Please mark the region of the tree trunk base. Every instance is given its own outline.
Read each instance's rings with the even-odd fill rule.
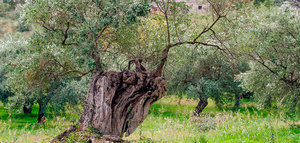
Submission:
[[[38,121],[36,122],[39,124],[45,124],[45,109],[46,111],[45,107],[46,109],[46,104],[40,103],[39,104]]]
[[[200,101],[199,101],[197,106],[194,112],[194,115],[197,116],[201,114],[204,109],[208,104],[208,103],[207,99],[200,99]]]
[[[114,136],[104,135],[103,138],[104,141],[117,142],[125,142],[123,139],[117,136]]]

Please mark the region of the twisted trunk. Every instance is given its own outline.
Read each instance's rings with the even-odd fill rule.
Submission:
[[[91,82],[84,109],[79,122],[80,126],[80,130],[87,130],[89,126],[101,131],[105,138],[110,138],[114,140],[121,140],[124,134],[127,136],[134,132],[137,127],[143,122],[147,115],[151,105],[156,101],[161,98],[166,91],[166,85],[165,80],[154,75],[150,72],[136,71],[129,70],[122,72],[116,72],[110,71],[103,74],[100,72],[94,76]]]
[[[196,107],[195,111],[194,112],[195,117],[196,116],[200,114],[201,114],[204,109],[208,104],[208,103],[207,99],[202,99],[201,97],[200,101],[199,101],[197,106]]]
[[[84,110],[80,118],[78,131],[86,131],[91,128],[101,132],[105,140],[116,141],[121,141],[124,134],[128,136],[133,133],[138,126],[142,123],[147,116],[150,107],[153,103],[161,98],[166,91],[166,81],[162,78],[154,71],[148,72],[137,62],[136,65],[136,70],[128,70],[121,72],[108,71],[103,73],[101,70],[96,74],[93,77],[90,84],[90,88],[85,101]],[[66,136],[77,129],[71,126],[68,130],[55,138],[52,142],[61,141]]]

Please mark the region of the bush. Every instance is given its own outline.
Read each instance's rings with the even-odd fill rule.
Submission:
[[[17,30],[20,32],[25,32],[30,31],[30,25],[21,23],[19,22],[17,26]]]

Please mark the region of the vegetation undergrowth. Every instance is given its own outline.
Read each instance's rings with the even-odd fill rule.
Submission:
[[[222,110],[217,109],[213,101],[209,99],[209,104],[207,107],[199,117],[192,116],[192,113],[198,101],[184,98],[180,102],[181,105],[178,104],[178,98],[171,96],[169,96],[162,99],[153,105],[149,111],[149,115],[140,127],[130,136],[125,139],[131,142],[198,142],[229,142],[299,142],[300,136],[299,121],[296,119],[293,120],[279,113],[276,114],[255,108],[252,102],[247,102],[236,112],[229,110]],[[44,142],[48,142],[54,137],[68,128],[68,126],[73,124],[78,117],[77,113],[71,114],[66,114],[66,117],[61,117],[47,118],[45,125],[36,124],[36,119],[38,111],[37,105],[34,106],[32,114],[26,115],[22,113],[18,114],[10,114],[0,103],[0,138],[1,142],[14,142],[21,143]],[[70,142],[72,142],[72,138],[70,138]]]

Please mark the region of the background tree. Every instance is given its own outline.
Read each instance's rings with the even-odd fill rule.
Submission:
[[[189,97],[202,99],[199,102],[199,106],[196,107],[195,113],[199,115],[206,106],[202,106],[201,104],[206,105],[207,101],[206,101],[209,97],[215,100],[219,108],[223,108],[226,103],[236,100],[234,107],[236,110],[239,105],[241,94],[245,92],[239,86],[240,82],[235,81],[235,75],[248,70],[248,66],[246,62],[241,62],[226,48],[229,48],[223,44],[228,38],[229,35],[222,35],[228,32],[229,28],[223,28],[222,24],[226,24],[231,20],[227,19],[218,21],[213,28],[208,29],[205,21],[208,21],[212,19],[218,19],[218,14],[214,15],[192,15],[192,21],[189,28],[195,31],[189,33],[189,34],[202,33],[199,27],[203,27],[207,32],[200,37],[207,42],[205,43],[199,43],[193,46],[186,46],[170,52],[171,57],[166,69],[166,78],[169,79],[169,87],[171,87],[171,93],[173,93],[181,95],[187,91]],[[212,6],[211,9],[213,12],[218,13],[217,9],[223,11],[228,9],[228,3],[231,11],[237,12],[239,8],[243,7],[243,5],[249,5],[248,2],[240,1],[235,1],[233,6],[231,3],[226,1],[209,1]],[[212,49],[206,48],[203,46],[210,46],[215,47]],[[205,85],[210,85],[205,89],[200,89]],[[202,91],[202,98],[198,93]],[[202,110],[197,110],[201,106]],[[214,87],[215,85],[219,86]]]
[[[245,63],[232,63],[235,61],[225,56],[223,52],[210,49],[202,47],[202,48],[195,49],[190,52],[185,51],[186,55],[185,56],[179,55],[181,59],[185,59],[184,64],[186,66],[177,67],[176,62],[170,65],[169,70],[173,71],[171,75],[169,75],[169,86],[171,89],[171,93],[180,91],[187,94],[188,97],[196,99],[200,99],[199,103],[194,113],[197,115],[201,113],[204,108],[206,107],[208,102],[207,99],[210,98],[214,100],[219,108],[224,108],[229,102],[235,101],[234,109],[236,109],[239,105],[240,100],[241,96],[244,92],[240,86],[239,88],[240,82],[235,81],[235,75],[248,70],[248,65]]]
[[[263,7],[259,9],[253,10],[248,12],[243,19],[239,18],[233,25],[234,27],[231,32],[233,38],[230,44],[235,45],[236,48],[230,50],[242,60],[250,61],[251,65],[251,70],[239,76],[245,88],[249,90],[254,91],[256,99],[260,101],[266,107],[270,107],[272,104],[280,106],[280,105],[289,106],[291,113],[298,112],[299,94],[299,28],[299,15],[298,17],[299,10],[291,4],[282,5],[280,8],[274,7],[267,9]]]
[[[11,88],[7,85],[8,79],[6,76],[6,74],[12,71],[10,67],[14,67],[15,65],[12,59],[16,58],[19,54],[25,51],[27,47],[27,43],[26,40],[19,36],[14,36],[16,37],[10,36],[6,36],[8,37],[0,41],[0,62],[2,63],[0,66],[0,98],[2,103],[7,104],[9,103],[9,105],[12,109],[17,106],[23,108],[24,113],[31,113],[32,109],[32,104],[34,103],[28,102],[31,100],[28,98],[23,98],[23,100],[19,100],[15,102],[15,105],[8,101],[15,95],[13,89]]]
[[[25,54],[28,48],[28,42],[23,38],[19,36],[9,36],[0,41],[0,46],[1,50],[0,53],[1,57],[0,60],[2,64],[0,68],[1,74],[0,79],[0,96],[1,102],[8,106],[11,112],[16,111],[20,112],[21,108],[24,113],[31,113],[33,104],[37,102],[40,104],[40,109],[39,116],[38,120],[40,121],[44,115],[47,108],[45,107],[50,104],[43,105],[42,103],[50,103],[51,107],[50,108],[51,112],[55,111],[55,113],[63,113],[66,103],[70,105],[77,105],[81,101],[85,94],[87,86],[86,79],[78,80],[71,79],[67,79],[55,84],[53,82],[53,86],[59,85],[58,88],[50,88],[53,93],[47,92],[46,96],[41,96],[35,95],[34,90],[23,90],[27,85],[22,84],[26,84],[27,76],[23,77],[22,71],[25,70],[24,66],[28,65],[28,60]]]

